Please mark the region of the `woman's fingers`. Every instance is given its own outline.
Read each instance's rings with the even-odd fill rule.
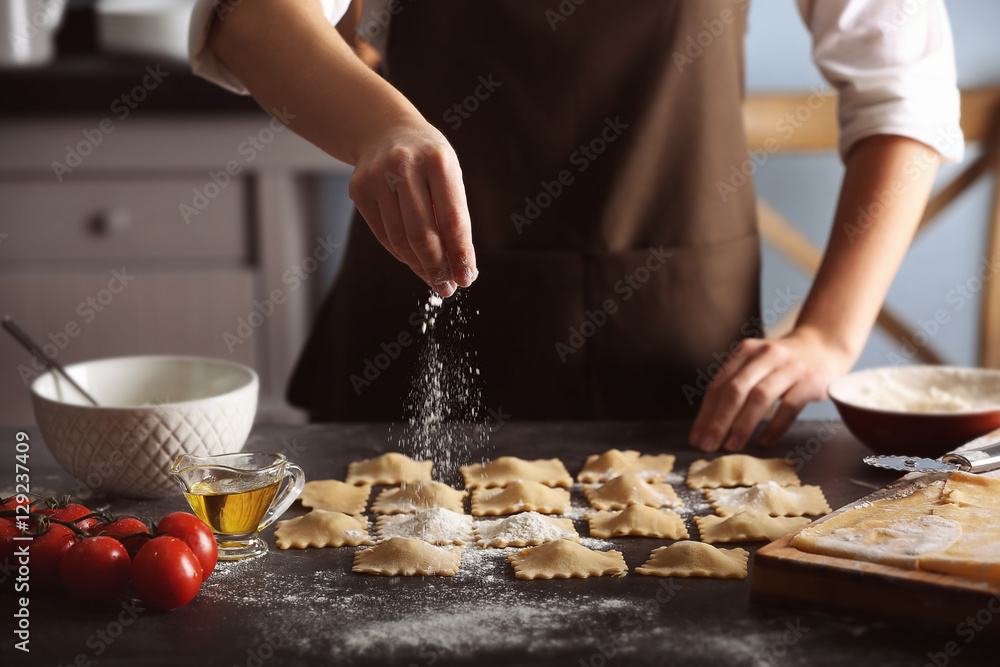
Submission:
[[[437,228],[429,190],[418,173],[410,173],[396,186],[403,229],[408,247],[422,267],[422,271],[435,291],[443,297],[452,295],[457,287],[452,280],[452,272],[440,233]]]
[[[441,134],[432,128],[407,128],[383,139],[360,159],[351,181],[350,195],[380,242],[442,296],[450,296],[458,286],[469,286],[478,274],[472,240],[471,225],[460,167],[453,150]]]
[[[430,161],[431,170],[428,175],[428,181],[437,227],[440,233],[452,273],[452,280],[462,287],[468,287],[478,275],[468,207],[460,169],[456,160],[452,163],[443,159]]]
[[[739,409],[743,397],[752,386],[752,382],[765,376],[770,370],[759,365],[753,366],[760,355],[763,342],[755,339],[746,339],[734,350],[733,354],[713,381],[705,395],[691,431],[691,444],[705,451],[714,451],[724,444],[724,439],[728,432],[729,426]],[[747,366],[752,366],[748,373]]]

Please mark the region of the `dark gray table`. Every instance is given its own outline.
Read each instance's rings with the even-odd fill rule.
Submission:
[[[133,599],[103,610],[62,599],[31,595],[31,654],[13,649],[13,596],[3,595],[3,663],[38,665],[237,665],[249,667],[326,664],[444,665],[449,664],[592,665],[619,664],[734,665],[906,665],[985,665],[997,665],[995,647],[959,641],[961,654],[951,658],[943,652],[951,637],[925,635],[873,622],[750,604],[748,580],[664,579],[630,574],[623,579],[517,581],[501,550],[466,549],[461,572],[454,577],[390,578],[351,574],[354,548],[277,551],[270,528],[265,535],[273,550],[264,557],[244,563],[221,565],[190,605],[168,613],[142,609]],[[676,453],[680,472],[699,455],[684,443],[685,423],[521,423],[502,423],[471,455],[478,460],[508,453],[528,458],[561,457],[574,475],[587,455],[613,447]],[[841,506],[891,481],[893,477],[860,462],[866,451],[839,423],[802,422],[769,455],[787,455],[800,466],[802,481],[821,485],[833,507]],[[385,452],[398,429],[379,424],[255,428],[246,449],[284,451],[314,479],[344,476],[347,462]],[[63,494],[75,484],[54,462],[36,430],[30,430],[32,486]],[[154,518],[186,506],[179,495],[160,501],[98,500],[92,506]],[[646,538],[611,539],[632,570],[665,541]],[[0,491],[12,489],[14,429],[0,429]],[[681,484],[678,491],[702,514],[711,513]],[[456,470],[435,476],[457,485]],[[575,520],[581,536],[589,535],[583,518]],[[574,488],[574,505],[581,505],[582,494]],[[287,517],[304,511],[296,505]],[[692,537],[698,537],[687,513]]]

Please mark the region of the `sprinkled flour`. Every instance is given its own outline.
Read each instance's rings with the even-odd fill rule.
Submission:
[[[462,542],[469,538],[472,525],[472,517],[443,508],[432,508],[416,514],[410,514],[387,516],[380,519],[380,538],[384,541],[397,536],[424,540],[433,544],[449,544],[455,542]]]
[[[525,512],[502,519],[494,520],[484,520],[477,522],[476,527],[478,540],[483,543],[542,543],[565,538],[573,539],[578,535],[573,531],[566,531],[536,512]]]

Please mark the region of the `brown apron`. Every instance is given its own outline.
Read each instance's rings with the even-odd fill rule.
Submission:
[[[525,1],[413,0],[393,17],[387,55],[390,79],[453,144],[462,163],[481,277],[463,293],[461,307],[471,313],[465,342],[478,352],[485,408],[519,419],[645,419],[690,417],[698,405],[691,390],[734,341],[751,334],[759,309],[759,252],[752,181],[732,176],[747,159],[741,114],[746,0]],[[324,305],[290,384],[289,399],[317,420],[400,420],[421,344],[421,311],[429,289],[380,246],[361,219],[355,216],[342,273]]]

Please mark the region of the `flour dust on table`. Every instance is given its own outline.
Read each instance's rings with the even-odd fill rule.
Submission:
[[[416,459],[434,459],[438,474],[448,474],[485,447],[488,439],[483,401],[482,381],[468,326],[471,317],[475,315],[463,303],[464,293],[460,290],[447,301],[432,293],[421,307],[423,315],[422,331],[424,335],[417,365],[404,406],[407,422],[399,439],[399,448]]]

